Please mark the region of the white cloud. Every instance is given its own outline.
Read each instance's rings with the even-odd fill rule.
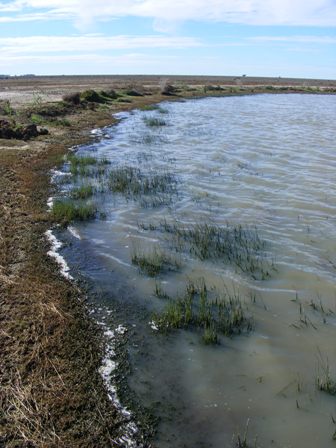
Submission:
[[[95,52],[97,53],[108,50],[125,50],[141,48],[157,48],[180,49],[203,46],[198,39],[187,37],[143,36],[124,36],[122,35],[110,37],[97,35],[83,35],[81,36],[69,36],[65,37],[59,36],[38,36],[7,38],[0,38],[0,51],[3,58],[12,55],[21,54],[19,55],[42,53],[69,52]]]
[[[310,44],[336,44],[336,37],[330,36],[314,36],[297,35],[293,36],[258,36],[249,38],[248,40],[254,42],[258,42],[265,43],[269,42],[274,43],[276,42],[283,43]]]
[[[189,20],[206,21],[215,21],[256,25],[294,25],[317,26],[336,26],[336,0],[118,0],[21,0],[4,4],[0,2],[0,11],[14,11],[25,8],[42,9],[55,13],[65,14],[71,19],[79,23],[88,23],[92,21],[115,17],[132,16],[152,18],[156,24]]]
[[[57,20],[65,20],[69,17],[66,12],[56,11],[50,11],[48,12],[31,13],[23,14],[18,14],[14,16],[0,16],[0,23],[5,23],[26,22],[44,21]]]
[[[12,1],[8,3],[0,2],[0,13],[3,12],[14,12],[19,11],[24,7],[24,3],[21,1]]]

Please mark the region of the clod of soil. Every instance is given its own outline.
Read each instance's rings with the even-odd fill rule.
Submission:
[[[40,135],[44,135],[48,134],[48,130],[44,128],[38,129],[35,124],[25,125],[16,125],[16,124],[4,119],[0,120],[0,138],[7,139],[29,140],[30,139],[36,137]]]

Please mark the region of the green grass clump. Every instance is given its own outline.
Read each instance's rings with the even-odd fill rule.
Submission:
[[[43,117],[42,115],[36,114],[33,113],[30,117],[30,119],[32,123],[40,126],[43,125],[62,126],[67,127],[71,126],[71,124],[69,120],[65,118],[49,117]]]
[[[202,280],[195,283],[189,283],[183,296],[176,299],[171,299],[161,289],[157,287],[155,292],[157,296],[170,300],[163,312],[154,316],[154,320],[160,330],[167,331],[176,328],[192,329],[202,331],[202,339],[205,344],[218,343],[218,333],[231,338],[233,335],[251,331],[253,327],[253,320],[245,314],[242,303],[241,298],[237,292],[229,293],[227,289],[222,294],[210,294],[204,281]]]
[[[121,103],[132,103],[132,99],[125,97],[119,97],[116,101],[116,102]]]
[[[101,104],[109,102],[111,99],[111,97],[107,96],[106,92],[98,92],[92,89],[88,90],[86,90],[80,93],[80,100],[84,102],[95,103],[99,103]]]
[[[154,104],[155,105],[142,105],[144,106],[140,107],[140,110],[145,111],[154,111],[159,109],[159,106]]]
[[[169,295],[168,295],[158,283],[156,283],[155,286],[155,293],[156,297],[163,299],[170,299]]]
[[[319,390],[327,393],[334,396],[336,395],[336,380],[331,376],[330,367],[329,363],[328,358],[325,359],[320,351],[318,351],[318,373],[316,377],[316,385]]]
[[[218,336],[216,330],[213,326],[211,326],[205,328],[202,336],[202,340],[205,345],[213,345],[218,343]]]
[[[134,194],[138,193],[139,187],[140,171],[139,169],[127,166],[122,167],[116,167],[111,170],[109,180],[109,187],[111,191],[116,193],[129,194],[132,192]]]
[[[140,108],[140,110],[145,111],[156,111],[161,114],[168,114],[169,112],[168,110],[156,104],[157,105],[153,104],[155,105],[145,105]]]
[[[167,124],[165,120],[153,117],[144,117],[144,119],[143,119],[146,125],[152,127],[157,127],[166,126]]]
[[[117,93],[114,89],[107,89],[109,90],[104,90],[100,91],[100,95],[104,98],[108,99],[109,100],[117,99],[119,95]]]
[[[128,166],[116,167],[110,170],[110,174],[108,184],[111,191],[115,193],[120,193],[128,197],[134,198],[146,195],[154,195],[162,193],[175,193],[175,179],[173,175],[169,173],[144,173],[140,171],[140,169]]]
[[[162,107],[158,107],[157,111],[159,112],[159,113],[164,115],[169,114],[169,113],[168,109]]]
[[[180,267],[180,263],[175,259],[165,253],[162,249],[155,248],[151,251],[134,250],[132,256],[132,263],[138,266],[141,272],[151,277],[155,277],[165,272],[170,271],[177,271]]]
[[[94,194],[94,189],[92,185],[82,185],[82,186],[75,188],[71,191],[71,197],[74,199],[86,199],[90,197]]]
[[[85,221],[94,218],[96,214],[97,210],[96,206],[93,204],[89,204],[83,203],[79,204],[75,201],[70,199],[62,199],[54,202],[51,212],[52,216],[54,220],[63,224],[64,225],[77,220],[80,221]]]
[[[243,435],[239,434],[238,433],[235,441],[234,448],[258,448],[259,446],[257,439],[257,435],[255,438],[253,442],[248,440],[249,420],[249,418],[247,421],[245,430]]]
[[[173,195],[165,194],[155,194],[157,195],[153,195],[142,197],[140,201],[140,204],[142,208],[157,208],[165,206],[168,206],[172,204],[174,199]]]
[[[68,119],[64,118],[60,118],[52,120],[49,123],[56,126],[60,126],[69,127],[71,126],[71,122]]]
[[[47,120],[43,117],[40,115],[36,114],[32,114],[30,118],[30,119],[33,124],[40,125],[45,125],[47,122]]]
[[[141,137],[141,141],[143,144],[150,145],[156,143],[158,139],[157,138],[155,135],[150,134],[146,134]]]
[[[70,163],[70,170],[71,174],[76,175],[84,175],[88,174],[89,169],[88,171],[89,166],[95,165],[98,163],[97,159],[91,156],[78,156],[73,154],[68,156],[67,159]]]
[[[108,159],[106,158],[102,158],[98,160],[98,165],[103,166],[110,165],[111,163],[112,162]]]
[[[220,226],[213,224],[195,224],[185,225],[179,222],[171,223],[164,221],[158,225],[150,227],[143,226],[144,229],[164,231],[172,235],[176,250],[187,250],[201,260],[219,259],[238,267],[242,272],[250,274],[255,279],[267,279],[275,268],[273,263],[268,260],[264,252],[265,246],[265,242],[260,239],[257,229],[252,227],[243,227],[242,225],[232,226]]]
[[[9,100],[0,100],[0,114],[6,115],[9,116],[13,116],[17,114],[11,105],[11,104]]]

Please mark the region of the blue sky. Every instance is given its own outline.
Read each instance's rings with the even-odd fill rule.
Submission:
[[[9,0],[0,1],[0,73],[11,74],[137,74],[234,75],[298,77],[336,79],[336,0]]]

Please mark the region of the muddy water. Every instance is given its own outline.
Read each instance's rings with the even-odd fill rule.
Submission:
[[[143,172],[172,172],[176,180],[176,191],[169,204],[154,208],[133,199],[110,193],[97,194],[95,199],[105,217],[89,223],[75,225],[76,237],[69,233],[63,237],[71,242],[65,253],[73,273],[77,271],[91,280],[102,293],[97,300],[102,310],[112,308],[115,322],[129,328],[128,350],[131,367],[127,382],[137,400],[160,418],[154,444],[158,447],[231,447],[238,433],[243,434],[248,423],[248,440],[262,447],[334,447],[336,398],[317,389],[316,380],[328,363],[332,377],[336,379],[336,290],[335,285],[336,263],[336,161],[335,132],[336,102],[334,96],[300,95],[260,95],[227,98],[217,98],[162,104],[163,111],[138,111],[122,116],[118,126],[104,130],[99,141],[80,149],[79,153],[109,159],[111,166],[138,166]],[[169,222],[227,224],[257,227],[259,237],[266,241],[265,254],[277,267],[263,281],[220,261],[201,261],[188,253],[176,254],[182,264],[180,271],[161,274],[156,280],[143,275],[132,263],[132,252],[158,246],[168,251],[173,250],[165,233],[139,228],[139,223],[158,223],[164,219]],[[204,346],[197,331],[180,330],[164,336],[149,326],[152,312],[163,308],[162,300],[153,295],[156,282],[172,295],[180,295],[188,279],[196,280],[204,278],[207,286],[238,291],[248,314],[254,317],[254,331],[231,339],[222,337],[218,346]],[[165,126],[149,126],[148,118],[164,120]]]

